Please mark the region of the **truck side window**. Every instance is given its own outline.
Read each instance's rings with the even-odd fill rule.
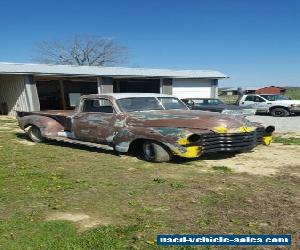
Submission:
[[[204,104],[204,100],[202,99],[195,99],[194,102],[195,105],[203,105]]]
[[[245,101],[258,102],[265,102],[264,99],[258,96],[254,95],[248,95],[245,100]]]
[[[265,102],[264,99],[258,96],[254,96],[255,98],[254,97],[254,102]]]
[[[194,102],[193,101],[189,99],[189,101],[188,99],[185,103],[189,105],[194,105]]]
[[[245,101],[249,101],[254,102],[254,96],[250,95],[248,95],[245,99]]]
[[[83,108],[82,112],[91,112],[108,113],[114,113],[114,110],[112,104],[109,100],[103,99],[90,99],[84,101]]]

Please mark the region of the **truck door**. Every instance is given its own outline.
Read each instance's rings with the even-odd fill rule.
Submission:
[[[254,100],[254,95],[248,95],[243,99],[245,100],[241,100],[240,105],[241,106],[249,106],[253,107],[255,103]]]
[[[261,97],[257,95],[249,95],[241,102],[240,106],[248,106],[254,108],[255,108],[259,111],[266,111],[268,110],[268,106],[266,102],[266,100]]]
[[[83,100],[81,107],[81,111],[74,115],[72,125],[72,131],[77,139],[90,142],[107,143],[110,141],[110,137],[112,137],[114,132],[114,124],[116,119],[114,110],[113,105],[108,99],[102,98],[96,99],[87,99]]]

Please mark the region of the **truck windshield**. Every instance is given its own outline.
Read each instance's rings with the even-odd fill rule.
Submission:
[[[261,96],[269,101],[273,101],[284,100],[290,100],[290,98],[286,96],[282,95],[261,95]]]
[[[133,97],[131,98],[124,98],[117,100],[117,102],[120,108],[123,112],[147,111],[152,110],[160,110],[179,109],[184,109],[186,110],[187,108],[183,103],[176,98],[168,97],[158,97],[160,98],[152,97]]]
[[[168,110],[175,109],[179,109],[186,110],[188,109],[183,102],[182,103],[179,99],[170,97],[161,97],[163,98],[158,98],[159,100],[162,104],[164,108],[164,109]]]

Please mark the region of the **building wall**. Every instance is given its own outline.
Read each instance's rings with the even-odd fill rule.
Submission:
[[[214,86],[213,81],[215,81],[216,80],[206,79],[173,79],[173,95],[178,97],[179,98],[205,98],[216,97],[214,96],[215,94],[213,90],[212,92],[212,87]]]
[[[221,91],[221,95],[228,95],[226,96],[238,95],[238,91],[236,90],[231,90],[233,91],[224,90],[226,91]]]
[[[173,79],[169,78],[162,78],[161,81],[161,93],[166,94],[172,95],[173,93]]]
[[[212,82],[211,93],[211,97],[214,98],[218,98],[218,79],[213,79]]]
[[[0,75],[0,108],[2,103],[7,104],[8,114],[13,116],[16,115],[15,110],[30,111],[36,111],[40,110],[40,104],[37,89],[32,75]],[[217,90],[218,82],[214,79],[183,79],[161,78],[161,92],[167,94],[172,94],[180,98],[197,97],[216,97],[218,91]],[[107,77],[97,77],[97,93],[113,93],[113,78]]]
[[[39,110],[39,102],[35,84],[34,84],[32,76],[28,75],[0,75],[0,107],[4,102],[7,107],[8,115],[13,116],[17,115],[15,111],[34,111]]]
[[[98,90],[98,94],[107,93],[113,93],[113,78],[109,77],[99,77],[97,78]]]
[[[13,116],[16,115],[15,111],[13,110],[20,110],[29,111],[30,107],[27,99],[26,96],[24,80],[24,76],[22,75],[16,75],[12,76],[4,75],[0,77],[0,104],[6,103],[8,110],[8,114]]]
[[[25,92],[30,110],[33,111],[39,111],[40,109],[40,105],[38,93],[36,85],[36,83],[34,80],[34,79],[33,75],[24,75],[24,78]]]

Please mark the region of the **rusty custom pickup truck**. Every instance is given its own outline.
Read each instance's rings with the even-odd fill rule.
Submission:
[[[41,142],[45,140],[52,140],[63,141],[95,147],[102,147],[120,152],[138,152],[145,160],[153,162],[161,162],[168,161],[175,155],[188,158],[195,158],[207,153],[216,153],[229,151],[234,152],[241,152],[250,150],[259,144],[270,145],[272,138],[272,134],[275,128],[271,126],[265,128],[259,124],[250,122],[242,117],[237,117],[204,111],[189,110],[187,106],[177,98],[169,95],[157,94],[139,94],[117,93],[115,94],[87,95],[81,97],[79,107],[74,111],[61,111],[17,112],[19,125],[22,129],[26,131],[30,139],[36,142]]]

